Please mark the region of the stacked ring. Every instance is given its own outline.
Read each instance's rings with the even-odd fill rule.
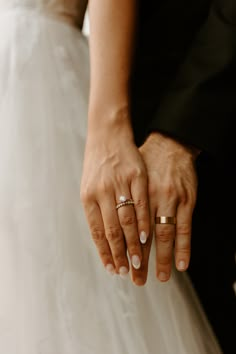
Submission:
[[[134,201],[132,199],[128,199],[124,196],[123,195],[119,197],[119,201],[121,201],[116,205],[116,209],[118,209],[124,206],[130,205],[134,205]]]
[[[131,199],[127,199],[126,201],[118,203],[116,206],[116,209],[118,209],[124,206],[130,205],[134,205],[134,201]]]

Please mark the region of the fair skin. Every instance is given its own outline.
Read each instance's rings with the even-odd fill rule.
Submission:
[[[130,268],[127,250],[131,261],[131,272],[133,282],[137,285],[144,285],[147,279],[149,254],[151,245],[152,231],[155,215],[177,216],[177,225],[156,225],[155,230],[157,249],[157,276],[162,281],[168,281],[171,271],[173,244],[175,239],[175,257],[177,268],[182,271],[187,269],[190,257],[191,220],[196,198],[197,182],[194,164],[195,155],[192,150],[158,133],[151,134],[140,149],[135,146],[133,134],[130,122],[129,101],[129,76],[132,58],[135,24],[135,12],[136,1],[90,0],[90,19],[91,29],[90,40],[91,62],[91,80],[89,110],[88,133],[86,144],[84,166],[81,187],[81,196],[91,233],[105,268],[112,274],[116,273],[122,276],[128,274]],[[115,207],[121,195],[132,198],[136,204],[123,207],[116,211]]]
[[[147,176],[145,166],[140,154],[134,143],[133,134],[130,122],[129,101],[128,87],[132,53],[134,28],[135,24],[134,8],[136,1],[119,0],[119,7],[116,1],[106,0],[91,0],[89,10],[91,27],[90,28],[91,76],[88,129],[85,153],[84,166],[81,187],[81,195],[91,233],[98,250],[101,260],[106,268],[111,273],[117,273],[124,277],[129,271],[129,263],[127,255],[127,249],[134,268],[139,268],[142,262],[143,253],[139,235],[149,235],[149,214],[147,194]],[[116,205],[121,195],[134,199],[135,207],[131,205],[116,211]],[[110,22],[111,14],[114,19]],[[114,81],[114,72],[116,77]]]

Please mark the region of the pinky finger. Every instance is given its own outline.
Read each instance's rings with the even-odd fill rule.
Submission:
[[[180,205],[178,209],[177,216],[176,234],[175,243],[175,259],[176,267],[179,271],[183,271],[187,270],[190,262],[191,248],[191,236],[192,216],[193,210],[188,206],[183,207]]]
[[[109,245],[109,244],[106,238],[102,217],[99,206],[95,203],[92,206],[85,208],[85,211],[87,218],[92,238],[95,244],[99,254],[101,260],[106,270],[111,274],[115,274],[115,267],[114,262],[111,251]]]

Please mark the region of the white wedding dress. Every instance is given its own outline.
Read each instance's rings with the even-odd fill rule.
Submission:
[[[154,269],[155,265],[154,253],[151,257],[148,284],[142,288],[135,287],[131,281],[109,276],[103,269],[89,233],[79,198],[80,180],[86,133],[86,121],[89,75],[88,42],[75,25],[80,12],[80,0],[0,0],[0,354],[216,354],[221,353],[186,276],[174,273],[170,283],[162,284],[156,280]]]

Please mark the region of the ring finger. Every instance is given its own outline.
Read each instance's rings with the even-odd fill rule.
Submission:
[[[171,272],[173,253],[173,249],[176,229],[176,225],[171,222],[174,222],[174,219],[170,220],[167,218],[158,218],[162,216],[167,217],[175,217],[177,207],[176,203],[172,204],[173,203],[161,203],[157,209],[155,221],[156,225],[155,229],[156,237],[156,254],[157,276],[160,281],[166,281],[170,278]]]

